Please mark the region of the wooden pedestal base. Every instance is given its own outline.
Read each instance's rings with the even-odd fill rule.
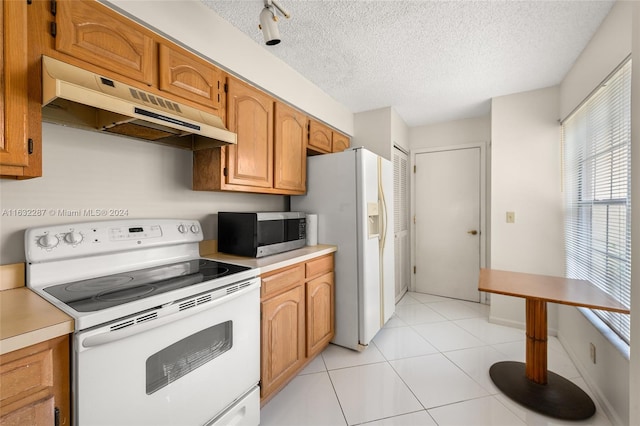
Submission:
[[[546,371],[546,384],[535,383],[527,377],[525,364],[520,362],[506,361],[492,365],[489,372],[494,384],[508,397],[534,411],[556,418],[570,420],[582,420],[591,417],[595,412],[595,405],[589,396],[579,387],[570,381],[550,371]]]

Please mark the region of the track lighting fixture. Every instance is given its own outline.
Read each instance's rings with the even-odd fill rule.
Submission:
[[[282,7],[276,0],[264,0],[264,7],[260,14],[260,21],[259,28],[262,30],[266,45],[275,45],[281,42],[279,30],[277,24],[278,19],[277,12],[280,12],[281,15],[288,19],[290,15],[287,10]]]

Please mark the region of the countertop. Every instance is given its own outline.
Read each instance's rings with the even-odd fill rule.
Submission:
[[[24,276],[20,271],[24,269],[24,264],[0,265],[0,275],[3,279],[2,291],[0,291],[0,355],[51,339],[74,332],[74,322],[72,318],[24,286]],[[330,245],[308,246],[295,250],[262,258],[250,258],[225,254],[217,252],[209,253],[201,253],[201,257],[233,263],[259,269],[261,274],[302,262],[337,251],[337,247]],[[8,280],[13,281],[7,285]]]
[[[74,322],[72,318],[36,294],[26,287],[19,287],[11,289],[0,291],[0,355],[67,334],[72,333],[74,329]]]
[[[262,274],[308,260],[337,251],[337,246],[320,244],[315,246],[306,246],[302,248],[261,258],[251,258],[226,254],[218,252],[210,253],[201,253],[201,257],[246,266],[253,268],[259,268],[261,274]]]

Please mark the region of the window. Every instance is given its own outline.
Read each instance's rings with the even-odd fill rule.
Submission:
[[[631,60],[629,59],[608,78],[562,125],[564,156],[565,220],[566,261],[567,277],[588,280],[626,306],[630,306],[631,260],[631,201],[630,197],[631,173],[630,151],[631,143]],[[596,314],[624,340],[630,343],[630,315],[594,310]]]

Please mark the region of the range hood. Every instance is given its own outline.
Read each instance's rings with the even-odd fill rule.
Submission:
[[[156,95],[49,57],[42,56],[43,100],[43,120],[60,124],[96,130],[196,150],[237,143],[237,135],[227,130],[218,116]]]

